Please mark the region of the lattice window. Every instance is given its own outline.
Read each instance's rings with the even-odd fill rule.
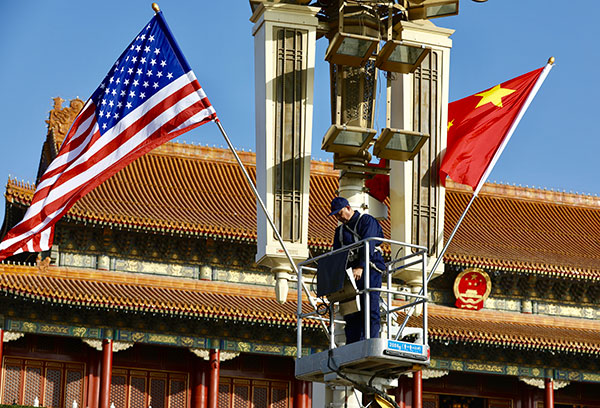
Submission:
[[[287,408],[288,406],[288,394],[287,389],[283,388],[273,388],[272,391],[272,400],[271,404],[272,408]]]
[[[304,85],[306,81],[306,76],[303,65],[306,56],[304,49],[303,39],[306,31],[289,28],[278,28],[276,33],[277,61],[277,74],[275,87],[276,95],[275,114],[276,118],[273,168],[275,181],[273,194],[275,200],[274,221],[283,239],[290,242],[298,242],[301,238],[301,229],[302,173],[304,165],[303,157],[304,125],[305,110],[303,104]]]
[[[25,386],[23,398],[23,405],[33,405],[35,398],[38,398],[38,401],[41,400],[42,373],[42,367],[33,367],[29,366],[25,368]]]
[[[6,367],[3,372],[6,377],[1,402],[7,404],[13,403],[28,405],[33,405],[37,397],[41,406],[49,408],[56,408],[71,407],[75,400],[79,407],[83,407],[83,394],[85,365],[81,363],[64,363],[49,361],[19,358],[9,358],[4,361]]]
[[[169,408],[185,408],[185,404],[186,404],[185,400],[186,394],[185,381],[179,380],[174,380],[172,379],[170,383],[169,402]]]
[[[268,387],[257,386],[253,388],[253,393],[252,402],[254,408],[268,408]]]
[[[44,407],[51,408],[60,408],[60,400],[62,385],[61,381],[62,377],[62,370],[57,368],[47,369],[46,371],[44,391],[44,398],[41,402]]]
[[[438,396],[433,394],[423,394],[422,399],[422,407],[425,408],[438,408],[439,406],[438,400]]]
[[[221,377],[219,387],[218,408],[287,408],[291,407],[290,395],[289,392],[291,384],[287,381],[260,380],[236,378]]]
[[[490,408],[512,408],[513,404],[512,405],[512,400],[508,399],[488,399],[487,403],[487,407]],[[543,408],[543,402],[541,402],[541,407],[539,408]],[[540,406],[539,404],[538,402],[538,406]]]
[[[162,379],[158,379],[152,378],[150,382],[150,403],[153,408],[165,408],[166,390],[166,380]]]
[[[125,408],[126,398],[126,377],[122,375],[116,375],[113,373],[111,381],[110,397],[110,401],[115,404],[115,408]]]
[[[76,370],[67,370],[66,379],[66,384],[64,405],[67,407],[72,407],[75,400],[79,407],[83,406],[83,400],[82,396],[83,392],[83,372]]]
[[[145,408],[146,392],[146,378],[135,377],[131,377],[130,382],[130,401],[129,408]],[[154,400],[151,405],[154,407]]]
[[[224,384],[220,383],[219,386],[218,404],[218,408],[229,408],[230,406],[230,384]]]
[[[235,384],[234,387],[233,404],[233,408],[247,408],[249,405],[249,397],[250,391],[248,385],[239,385]]]
[[[4,381],[4,391],[2,401],[5,404],[11,404],[15,402],[18,404],[21,403],[19,395],[21,388],[21,366],[11,365],[7,365],[4,371],[5,380]]]

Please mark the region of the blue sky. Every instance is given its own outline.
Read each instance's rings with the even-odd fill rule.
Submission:
[[[437,25],[454,29],[450,79],[450,101],[462,98],[544,65],[550,56],[555,56],[556,64],[488,180],[591,194],[600,193],[600,179],[597,174],[598,153],[600,149],[599,132],[595,125],[600,80],[598,73],[600,49],[596,42],[600,35],[597,19],[600,3],[594,0],[579,0],[576,8],[567,2],[555,0],[490,0],[486,3],[461,0],[459,16],[433,20]],[[54,97],[88,99],[118,56],[153,14],[149,1],[129,0],[105,0],[101,3],[77,0],[4,1],[0,48],[3,61],[0,67],[0,116],[1,123],[0,178],[4,184],[9,175],[34,182],[42,144],[46,134],[46,120]],[[236,147],[247,150],[254,148],[254,112],[253,39],[251,35],[250,8],[247,0],[217,1],[180,0],[175,2],[159,2],[169,25]],[[332,156],[320,150],[320,141],[329,124],[329,92],[328,65],[323,61],[327,40],[320,39],[317,46],[315,113],[313,129],[313,158],[327,160]],[[187,142],[220,146],[226,145],[215,125],[208,124],[180,137]]]

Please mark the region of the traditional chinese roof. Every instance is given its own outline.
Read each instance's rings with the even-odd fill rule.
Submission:
[[[290,293],[287,302],[282,305],[275,301],[274,289],[220,282],[164,277],[146,276],[124,273],[55,267],[50,267],[46,270],[35,267],[1,264],[0,269],[0,293],[9,296],[54,304],[69,305],[109,310],[159,314],[166,316],[184,316],[200,319],[214,319],[228,321],[241,321],[283,327],[294,327],[296,323],[296,302],[295,293]],[[588,320],[483,310],[474,311],[431,305],[429,309],[429,333],[431,341],[538,351],[553,351],[598,356],[600,352],[600,322]],[[318,323],[305,320],[304,327],[317,327]],[[305,304],[305,310],[309,310],[309,305]]]
[[[450,344],[457,344],[481,346],[488,346],[530,351],[551,351],[584,355],[600,356],[600,322],[582,319],[545,316],[529,314],[482,310],[475,311],[432,305],[429,308],[429,341],[437,341]]]
[[[286,303],[282,305],[275,300],[275,294],[273,288],[268,288],[230,283],[178,278],[160,277],[127,273],[52,267],[45,270],[30,266],[4,264],[0,266],[0,293],[7,295],[54,304],[60,304],[98,309],[160,314],[167,316],[185,316],[202,319],[241,321],[277,326],[296,327],[296,311],[295,292],[290,294]]]
[[[256,242],[256,203],[231,152],[224,149],[173,143],[169,143],[140,158],[77,202],[65,218],[90,224],[150,232],[159,232],[251,242]],[[600,280],[600,198],[581,195],[488,183],[483,189],[464,220],[445,257],[446,263],[591,280]],[[335,195],[338,175],[330,163],[313,162],[311,167],[309,225],[309,246],[316,248],[330,248],[335,220],[327,216],[331,197]],[[446,191],[445,232],[448,236],[471,196],[470,188],[449,182]],[[28,205],[34,192],[32,186],[9,179],[5,196],[8,201]],[[255,154],[241,151],[241,157],[251,175],[255,178]],[[388,220],[382,222],[385,234],[389,237],[390,225]]]
[[[238,165],[230,151],[225,149],[174,143],[169,143],[138,159],[78,201],[64,218],[68,219],[102,226],[107,225],[126,229],[218,238],[240,241],[256,242],[256,201]],[[331,235],[336,225],[333,217],[328,217],[330,199],[334,197],[337,186],[337,173],[332,170],[332,164],[313,162],[311,169],[310,192],[312,197],[309,214],[309,246],[329,248],[332,239]],[[9,179],[6,194],[7,201],[29,206],[34,188],[29,184]],[[240,157],[255,181],[255,153],[239,152]]]
[[[600,198],[576,194],[488,183],[476,199],[457,232],[445,258],[446,263],[482,267],[488,269],[495,269],[531,272],[544,275],[596,280],[600,280]],[[470,188],[449,182],[450,187],[446,192],[445,233],[447,237],[472,196]]]

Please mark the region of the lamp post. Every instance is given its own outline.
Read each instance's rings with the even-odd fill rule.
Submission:
[[[310,158],[312,134],[312,111],[314,62],[318,8],[305,5],[306,1],[288,2],[251,0],[250,4],[253,10],[251,20],[254,24],[255,72],[256,154],[257,190],[268,211],[271,215],[290,256],[296,263],[308,258],[308,214]],[[257,263],[270,268],[276,279],[276,299],[281,303],[285,302],[288,292],[288,281],[293,270],[263,211],[257,210]]]

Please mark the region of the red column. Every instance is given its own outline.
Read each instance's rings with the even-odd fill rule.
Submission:
[[[208,408],[217,408],[218,404],[219,381],[220,359],[220,350],[216,349],[211,349],[209,355],[209,375],[208,398]],[[103,408],[110,408],[108,407],[100,407]]]
[[[554,394],[553,379],[551,378],[546,378],[545,381],[545,408],[554,408]]]
[[[90,354],[89,360],[88,383],[87,403],[86,408],[99,408],[100,377],[100,362],[101,354],[93,349]]]
[[[399,407],[400,408],[405,408],[405,387],[404,376],[401,376],[398,380],[398,386],[395,391],[395,400]]]
[[[111,384],[112,362],[112,348],[113,342],[109,339],[103,339],[102,359],[101,374],[100,399],[100,408],[110,408],[110,388]]]
[[[419,368],[419,370],[413,372],[413,401],[412,408],[422,408],[422,372]]]
[[[208,404],[208,388],[209,366],[204,360],[198,359],[194,368],[193,378],[192,403],[192,408],[207,408]]]
[[[306,381],[300,380],[294,380],[294,408],[310,408],[312,404],[311,403],[311,390],[310,383]]]

